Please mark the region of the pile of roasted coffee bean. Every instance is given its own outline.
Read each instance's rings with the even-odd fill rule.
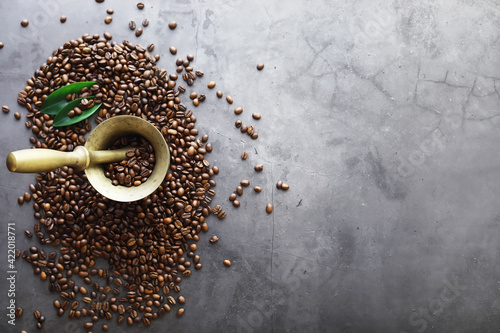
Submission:
[[[19,94],[18,103],[27,109],[25,126],[34,134],[30,140],[34,147],[71,151],[77,146],[85,144],[85,135],[92,129],[88,119],[67,127],[53,127],[53,116],[39,112],[44,99],[52,92],[68,83],[83,81],[96,81],[89,91],[94,97],[94,103],[103,103],[95,119],[97,123],[118,115],[133,115],[149,121],[159,129],[169,144],[171,156],[170,171],[158,189],[147,197],[137,202],[123,203],[112,201],[98,193],[87,180],[85,174],[68,167],[36,175],[36,184],[30,185],[30,191],[21,198],[20,203],[33,201],[34,217],[40,221],[34,225],[34,234],[41,244],[51,244],[59,249],[48,254],[41,248],[33,247],[22,254],[42,280],[47,280],[49,289],[57,294],[54,304],[58,315],[84,319],[83,328],[108,330],[109,321],[125,322],[129,325],[140,322],[147,326],[155,319],[177,307],[177,316],[183,316],[185,299],[180,293],[182,279],[202,267],[199,256],[195,254],[200,231],[209,231],[206,219],[212,212],[210,205],[216,183],[213,177],[219,170],[204,157],[212,149],[207,134],[197,139],[196,118],[181,100],[179,92],[187,90],[176,81],[178,76],[156,66],[159,56],[150,54],[146,48],[126,41],[122,43],[110,42],[111,35],[107,33],[103,37],[88,34],[66,43],[55,51],[27,82],[27,86]],[[190,86],[197,77],[192,69],[191,59],[181,59],[177,72],[188,71],[181,76]],[[151,166],[152,151],[140,144],[133,157],[139,157],[150,165],[142,164],[140,174]],[[128,165],[129,177],[135,181],[138,170]],[[219,205],[214,213],[221,219],[227,215]],[[115,179],[120,184],[120,171]],[[106,324],[97,324],[101,320],[106,320]]]
[[[146,182],[149,177],[152,173],[156,161],[153,147],[149,141],[142,137],[134,136],[124,136],[113,143],[110,149],[116,149],[128,147],[132,148],[126,152],[127,158],[119,162],[111,163],[107,164],[104,168],[106,177],[112,180],[112,184],[116,186],[121,185],[129,187],[132,186],[138,186]]]

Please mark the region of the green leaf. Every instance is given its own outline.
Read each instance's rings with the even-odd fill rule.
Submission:
[[[98,83],[94,81],[86,81],[84,82],[78,82],[67,85],[60,88],[51,93],[43,102],[40,111],[45,114],[55,115],[64,107],[69,103],[66,99],[66,95],[75,93],[79,93],[83,88],[92,86],[92,85]]]
[[[90,97],[80,98],[74,100],[70,102],[61,109],[58,112],[54,119],[53,124],[54,127],[59,127],[71,125],[79,122],[91,116],[94,112],[98,110],[102,104],[102,103],[95,105],[89,109],[85,110],[79,115],[75,115],[72,119],[68,115],[69,111],[73,110],[74,108],[78,106],[81,100],[86,99],[93,99],[93,96]]]

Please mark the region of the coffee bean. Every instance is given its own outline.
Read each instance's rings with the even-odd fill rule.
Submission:
[[[273,205],[269,203],[269,204],[266,205],[266,212],[269,214],[271,214],[273,210]]]
[[[221,205],[217,205],[213,208],[212,212],[214,215],[218,215],[222,210],[222,206]]]
[[[24,203],[24,197],[23,196],[19,196],[18,199],[18,204],[21,205]]]
[[[183,315],[185,311],[184,308],[179,308],[176,314],[177,316],[178,317],[184,316]]]
[[[136,25],[134,21],[130,21],[129,24],[129,28],[130,30],[134,30],[136,29]]]
[[[193,61],[194,59],[194,55],[192,54],[188,54],[186,57],[188,61]]]
[[[212,236],[209,240],[210,243],[217,243],[218,241],[218,237],[214,235],[215,236]]]
[[[226,260],[223,261],[223,263],[226,267],[230,267],[232,265],[231,261],[226,259]]]
[[[149,21],[147,18],[143,20],[142,23],[143,26],[146,27],[149,25]]]
[[[228,95],[227,97],[226,95],[226,101],[230,104],[234,103],[233,102],[233,98],[232,97]]]
[[[242,113],[243,111],[244,110],[240,107],[237,107],[234,111],[235,114],[238,115]]]
[[[28,238],[32,238],[33,236],[32,232],[28,230],[25,230],[24,234],[25,232],[25,234]]]
[[[177,25],[176,21],[170,21],[168,25],[171,30],[174,30],[177,26]]]
[[[83,328],[87,329],[91,329],[94,325],[95,324],[91,322],[87,322],[83,324]]]
[[[241,124],[240,131],[242,133],[246,133],[248,129],[248,126],[243,124],[242,126]]]
[[[241,154],[241,158],[242,160],[246,160],[248,156],[248,153],[244,152]]]
[[[217,216],[219,220],[220,219],[221,220],[225,218],[227,214],[225,211],[221,211]]]
[[[140,2],[138,3],[137,4],[137,8],[141,10],[144,8],[144,3]]]
[[[148,52],[152,52],[154,50],[155,46],[155,45],[151,43],[152,44],[149,44],[147,48]]]
[[[186,301],[184,296],[180,296],[177,298],[177,302],[180,304],[185,304]]]
[[[15,316],[16,318],[20,318],[21,317],[23,313],[23,309],[20,307],[18,307],[15,311]]]
[[[102,326],[102,330],[104,331],[108,331],[109,330],[109,326],[105,324]]]
[[[60,18],[60,21],[61,23],[65,23],[67,21],[67,17],[64,15],[63,14]]]
[[[199,105],[199,101],[196,97],[192,102],[194,106],[198,106]]]
[[[204,73],[202,70],[196,70],[195,72],[196,76],[201,77],[203,77]]]
[[[4,43],[2,42],[0,42],[0,48],[1,50],[4,46]]]
[[[39,310],[34,310],[33,314],[35,318],[35,319],[39,320],[41,316],[41,314]]]
[[[236,190],[236,194],[239,196],[241,196],[243,193],[243,187],[241,186],[237,186]]]
[[[21,117],[21,114],[19,112],[15,112],[14,115],[14,116],[18,121]]]
[[[240,128],[242,125],[242,121],[240,120],[236,120],[235,122],[235,126],[236,128]]]
[[[176,47],[172,46],[169,48],[171,54],[174,55],[178,52],[177,51]]]
[[[112,16],[107,16],[104,21],[106,24],[110,24],[112,21]]]
[[[261,119],[261,115],[258,113],[254,113],[253,112],[252,117],[257,120]]]
[[[21,26],[23,27],[27,27],[29,25],[29,21],[26,19],[25,19],[21,21]]]
[[[240,181],[240,184],[245,187],[249,186],[250,185],[250,181],[248,180],[244,180]]]
[[[262,187],[259,186],[255,186],[254,189],[255,192],[260,193],[262,191]]]
[[[261,172],[263,169],[263,164],[258,164],[254,166],[254,170],[258,172]]]
[[[282,181],[278,181],[276,185],[277,189],[282,189],[283,182]]]
[[[103,0],[94,0],[98,3],[101,3],[105,1]]]
[[[218,90],[216,93],[216,94],[218,98],[222,98],[223,94],[222,91]]]
[[[264,63],[258,63],[257,66],[256,66],[259,71],[263,69],[264,67]]]
[[[258,138],[258,134],[257,133],[253,133],[252,135],[251,133],[251,137],[254,141],[255,140]]]
[[[230,197],[229,195],[229,200],[232,201],[234,201],[237,197],[236,193],[231,193]]]
[[[114,12],[115,11],[111,8],[109,8],[106,10],[107,14],[112,15]]]
[[[239,207],[240,206],[240,202],[238,200],[234,200],[232,203],[234,207]]]
[[[42,323],[38,322],[37,324],[36,322],[36,327],[37,329],[41,329],[42,327]]]
[[[209,89],[213,89],[216,85],[216,82],[214,81],[210,81],[207,85],[207,86]]]
[[[289,189],[289,185],[285,183],[283,183],[281,187],[281,188],[283,191],[287,191]]]
[[[3,107],[2,105],[2,111],[5,113],[9,113],[10,109],[8,106],[4,105]]]
[[[103,36],[104,36],[106,40],[110,40],[112,39],[112,35],[108,32],[104,32]],[[88,100],[84,99],[83,101],[82,99],[82,103],[84,101],[88,101],[86,102],[89,103]]]
[[[194,100],[194,99],[198,97],[198,94],[195,92],[191,92],[190,97],[190,98]]]
[[[143,31],[143,30],[142,28],[138,28],[135,32],[136,37],[140,37],[142,35]]]

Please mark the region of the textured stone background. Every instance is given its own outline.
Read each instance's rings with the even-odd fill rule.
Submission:
[[[158,65],[173,72],[176,56],[169,55],[168,48],[175,44],[180,56],[195,53],[195,66],[206,73],[193,88],[208,95],[206,102],[194,110],[201,134],[208,134],[215,150],[207,159],[220,167],[215,204],[224,204],[229,215],[224,221],[210,220],[211,230],[198,242],[204,268],[182,283],[182,293],[187,299],[185,316],[180,320],[172,313],[151,324],[150,332],[498,332],[500,328],[499,224],[500,158],[497,149],[500,138],[500,0],[349,1],[243,1],[145,1],[146,9],[138,11],[134,1],[25,1],[0,2],[0,40],[6,44],[0,51],[0,104],[12,106],[10,115],[1,114],[0,155],[4,159],[9,151],[28,147],[29,132],[14,117],[17,93],[32,74],[58,46],[85,33],[112,32],[115,41],[129,40],[146,45],[153,42],[162,58]],[[43,332],[85,332],[80,321],[57,320],[47,284],[34,277],[28,264],[17,262],[17,302],[26,312],[14,328],[0,319],[1,332],[35,331],[32,311],[38,307],[47,317]],[[18,248],[24,249],[34,243],[21,233],[35,223],[29,206],[18,206],[16,200],[33,180],[33,175],[10,174],[4,167],[0,171],[0,235],[2,271],[0,305],[4,312],[7,302],[6,222],[16,222]],[[265,189],[258,195],[247,189],[237,210],[226,199],[244,177]],[[242,121],[255,125],[260,138],[254,142],[234,128],[234,107],[243,106]],[[132,19],[140,23],[146,17],[151,21],[141,38],[136,38],[126,25]],[[234,98],[232,107],[206,88],[208,80],[217,80],[217,87]],[[288,192],[275,191],[274,184],[281,179],[291,184]],[[103,21],[110,6],[116,11],[109,27]],[[275,212],[268,216],[264,209],[267,202],[274,202]],[[264,172],[256,175],[252,165],[264,163]],[[171,19],[180,23],[174,32],[166,26]],[[216,233],[220,243],[211,246],[207,239]],[[251,112],[261,112],[261,121],[251,120]],[[227,257],[234,265],[227,270],[221,263]],[[28,17],[30,27],[22,29],[19,22]],[[261,73],[255,69],[257,61],[267,65]],[[249,160],[241,161],[239,155],[249,151]],[[134,326],[129,332],[142,332],[143,326]],[[61,15],[69,17],[65,25],[58,22]],[[116,332],[128,327],[112,325]]]

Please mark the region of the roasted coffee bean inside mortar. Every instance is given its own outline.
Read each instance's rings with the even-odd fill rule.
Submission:
[[[130,187],[131,186],[138,186],[146,182],[149,177],[152,173],[156,161],[153,147],[149,141],[142,137],[138,136],[126,136],[117,140],[110,148],[112,150],[127,147],[131,147],[131,149],[127,151],[127,158],[119,162],[112,163],[105,165],[105,176],[112,180],[112,184],[116,186],[119,185]]]

